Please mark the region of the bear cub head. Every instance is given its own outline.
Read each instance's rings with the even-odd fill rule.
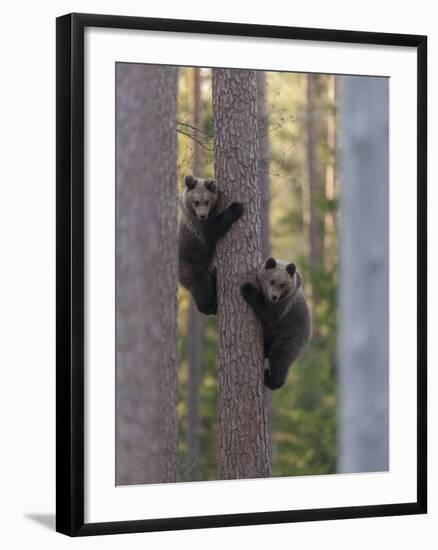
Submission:
[[[272,303],[276,303],[282,301],[291,297],[300,286],[301,279],[294,263],[289,263],[269,257],[265,261],[260,272],[259,271],[258,277],[261,289],[266,298]]]
[[[216,209],[218,201],[218,193],[217,184],[214,179],[207,179],[197,178],[191,175],[187,175],[185,178],[185,189],[183,195],[184,206],[191,212],[195,214],[199,221],[206,221],[212,213]]]

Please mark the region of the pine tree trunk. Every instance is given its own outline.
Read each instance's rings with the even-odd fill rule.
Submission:
[[[161,305],[161,368],[160,401],[162,453],[161,474],[162,482],[176,482],[178,462],[178,416],[177,412],[178,396],[177,351],[177,268],[178,264],[177,247],[177,132],[176,134],[178,73],[176,67],[156,66],[157,86],[155,100],[157,104],[155,126],[159,149],[156,158],[156,169],[157,176],[155,182],[159,189],[160,235],[160,251],[159,274]]]
[[[336,101],[336,75],[326,75],[325,80],[327,91],[326,126],[327,154],[327,160],[325,170],[325,197],[327,201],[334,201],[337,195],[336,192],[336,114],[337,110]],[[324,217],[324,268],[330,271],[333,267],[333,262],[336,257],[336,232],[337,228],[336,217],[336,211],[334,207],[331,210],[327,211]]]
[[[270,156],[269,131],[269,119],[268,102],[266,80],[266,75],[265,71],[257,71],[258,115],[259,149],[259,184],[261,191],[261,230],[262,252],[262,258],[266,259],[271,253],[270,224]],[[266,405],[268,426],[269,444],[272,453],[272,396],[271,392],[267,392],[267,401]]]
[[[309,191],[308,196],[309,202],[308,206],[309,218],[308,228],[309,232],[309,252],[310,268],[314,271],[321,269],[322,259],[323,247],[322,232],[322,223],[321,216],[318,210],[317,202],[321,195],[321,177],[317,150],[318,138],[317,109],[317,92],[318,76],[313,74],[307,74],[307,167],[309,187]]]
[[[261,195],[258,178],[257,90],[255,72],[247,70],[213,69],[213,99],[216,177],[228,200],[243,202],[245,209],[244,214],[217,247],[219,391],[218,397],[220,446],[219,451],[220,473],[221,479],[253,478],[270,476],[271,470],[269,441],[266,408],[266,391],[263,381],[263,350],[261,329],[253,313],[241,297],[240,286],[260,268],[261,258],[261,234],[260,217]]]
[[[199,479],[200,431],[199,393],[200,389],[202,367],[201,362],[203,327],[203,319],[191,297],[190,300],[187,327],[187,357],[188,365],[187,388],[187,418],[185,463],[186,479],[195,480]],[[201,79],[200,68],[193,68],[193,127],[202,129]],[[195,176],[202,177],[202,146],[194,139],[193,144],[193,158],[192,171]]]
[[[270,200],[270,178],[269,174],[270,166],[269,125],[269,118],[267,97],[266,84],[266,75],[264,71],[257,71],[258,111],[259,141],[259,183],[261,191],[261,222],[262,244],[262,258],[264,259],[269,256],[271,247],[270,242],[270,220],[269,216]]]
[[[196,129],[201,130],[203,125],[202,107],[201,88],[201,72],[200,68],[193,68],[193,125]],[[202,171],[203,157],[202,148],[200,144],[197,140],[193,140],[193,174],[196,176],[201,176]]]
[[[133,64],[117,64],[117,241],[116,252],[117,274],[117,318],[116,337],[117,341],[116,448],[116,484],[156,483],[176,480],[176,454],[177,444],[176,421],[176,267],[176,70]]]

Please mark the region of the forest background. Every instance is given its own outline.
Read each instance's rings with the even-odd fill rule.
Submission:
[[[338,182],[336,170],[336,78],[332,75],[313,75],[260,71],[258,76],[260,159],[259,175],[268,192],[262,195],[262,213],[263,255],[296,262],[303,274],[308,298],[312,303],[314,335],[307,353],[291,368],[285,388],[272,394],[271,412],[272,474],[278,476],[334,473],[336,468],[336,373],[338,248],[337,244]],[[185,289],[180,289],[178,346],[180,360],[179,379],[180,395],[178,407],[180,422],[180,480],[217,480],[218,464],[217,454],[218,438],[217,407],[216,320],[198,315]],[[214,177],[213,123],[211,73],[210,69],[180,68],[178,99],[178,178],[182,192],[184,175],[191,172],[200,177]]]
[[[117,163],[117,341],[116,484],[127,484],[325,474],[387,470],[389,462],[388,445],[388,78],[223,69],[211,69],[118,63],[116,67]],[[269,255],[296,263],[304,278],[304,290],[312,312],[313,336],[305,354],[291,367],[285,387],[276,392],[267,391],[263,384],[262,336],[256,320],[239,293],[239,286]],[[186,173],[201,177],[216,177],[227,201],[240,200],[245,206],[244,215],[218,245],[215,262],[218,270],[218,317],[199,315],[188,293],[177,285],[177,211]]]

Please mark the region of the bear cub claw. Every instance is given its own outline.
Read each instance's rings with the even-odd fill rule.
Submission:
[[[242,296],[246,299],[251,297],[257,290],[252,283],[248,282],[247,282],[243,284],[242,284],[240,288]]]
[[[234,220],[238,220],[241,216],[243,214],[244,208],[243,204],[239,202],[233,202],[229,207],[229,209],[232,215]]]

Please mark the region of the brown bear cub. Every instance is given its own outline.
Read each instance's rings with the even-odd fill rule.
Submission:
[[[238,202],[233,203],[222,211],[218,212],[220,193],[216,181],[212,179],[202,179],[187,175],[185,179],[185,187],[181,201],[181,216],[179,224],[179,283],[190,291],[199,311],[205,314],[217,314],[216,272],[213,263],[216,242],[225,235],[235,221],[239,219],[243,212],[243,205]]]
[[[268,368],[264,373],[265,385],[273,390],[284,386],[289,367],[304,351],[311,337],[311,324],[310,313],[303,292],[302,278],[294,263],[286,263],[270,257],[266,260],[257,276],[259,289],[249,282],[241,285],[241,292],[244,298],[254,311],[262,326],[264,341],[264,350],[265,356],[268,360]]]

